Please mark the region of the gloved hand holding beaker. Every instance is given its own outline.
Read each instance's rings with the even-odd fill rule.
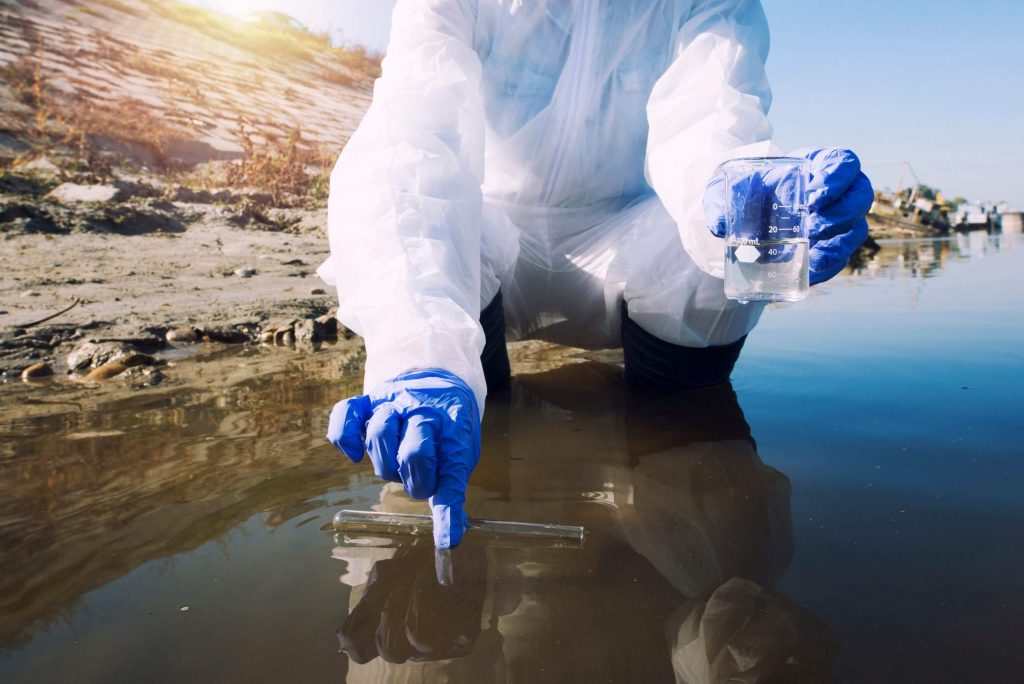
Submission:
[[[734,214],[752,214],[760,212],[770,224],[781,205],[783,213],[790,211],[793,216],[806,214],[805,224],[808,243],[809,284],[813,285],[828,280],[838,274],[867,237],[868,231],[865,216],[873,201],[873,190],[870,182],[861,170],[860,161],[852,151],[836,148],[802,148],[779,160],[778,168],[772,168],[771,158],[763,160],[760,166],[753,165],[760,160],[734,160],[751,162],[750,169],[740,173],[740,177],[728,182],[725,173],[716,173],[707,186],[704,197],[704,209],[709,228],[716,236],[725,237],[730,206]],[[804,187],[799,190],[793,176],[781,163],[783,159],[807,160],[802,169]],[[779,247],[777,262],[791,256],[785,247]],[[743,238],[743,220],[738,225],[739,237]],[[763,254],[756,259],[762,263],[771,257]],[[776,207],[775,215],[768,207]]]
[[[405,491],[415,499],[430,499],[435,546],[442,549],[458,546],[468,525],[468,519],[464,511],[465,493],[470,475],[479,460],[481,439],[479,413],[473,392],[460,378],[444,370],[430,369],[409,372],[383,383],[366,394],[340,401],[332,411],[326,438],[356,463],[362,460],[364,451],[369,454],[376,475],[382,479],[403,483]]]

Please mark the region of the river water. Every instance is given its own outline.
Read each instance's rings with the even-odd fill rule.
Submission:
[[[422,682],[818,682],[1020,682],[1024,676],[1024,524],[1021,387],[1024,376],[1024,238],[974,233],[944,240],[895,242],[797,305],[768,311],[748,342],[731,386],[671,394],[640,393],[621,386],[616,354],[586,354],[533,344],[513,345],[515,380],[510,390],[487,403],[482,461],[471,481],[468,510],[479,517],[585,525],[588,533],[582,549],[468,539],[450,558],[454,582],[438,585],[432,547],[400,540],[374,544],[340,538],[320,529],[339,508],[423,511],[362,467],[340,460],[322,437],[331,403],[358,389],[359,349],[346,342],[311,355],[276,349],[199,353],[168,370],[169,382],[148,390],[72,387],[62,382],[6,386],[0,394],[0,681],[5,682]]]

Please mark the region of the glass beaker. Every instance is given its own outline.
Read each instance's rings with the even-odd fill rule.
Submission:
[[[809,162],[805,159],[788,157],[761,157],[730,160],[719,166],[715,174],[725,177],[726,212],[724,284],[726,297],[739,301],[792,302],[804,299],[809,291],[808,237],[806,222],[806,183]]]

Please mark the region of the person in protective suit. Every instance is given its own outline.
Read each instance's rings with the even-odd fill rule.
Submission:
[[[371,106],[332,173],[329,206],[330,257],[317,272],[339,291],[338,318],[366,341],[365,395],[343,400],[333,409],[327,438],[355,462],[368,452],[378,477],[400,483],[413,498],[430,500],[437,547],[457,546],[466,527],[465,489],[480,452],[480,425],[486,393],[510,375],[504,339],[539,339],[586,348],[623,347],[628,380],[677,387],[710,385],[727,379],[764,305],[729,301],[724,297],[721,219],[725,204],[723,184],[713,179],[715,167],[727,159],[778,154],[766,114],[772,99],[765,72],[769,34],[760,0],[399,0],[394,11],[391,38]],[[811,161],[808,183],[811,283],[837,275],[867,236],[866,214],[874,195],[855,155],[845,149],[795,150]]]

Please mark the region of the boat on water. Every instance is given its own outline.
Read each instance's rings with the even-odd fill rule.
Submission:
[[[1001,227],[1001,216],[995,204],[978,203],[964,203],[958,206],[951,216],[951,225],[953,229],[961,231],[980,230],[995,230]]]
[[[950,229],[949,213],[951,208],[941,197],[934,199],[915,197],[913,193],[909,197],[878,191],[868,215],[873,234],[877,237],[912,237],[946,235]]]

